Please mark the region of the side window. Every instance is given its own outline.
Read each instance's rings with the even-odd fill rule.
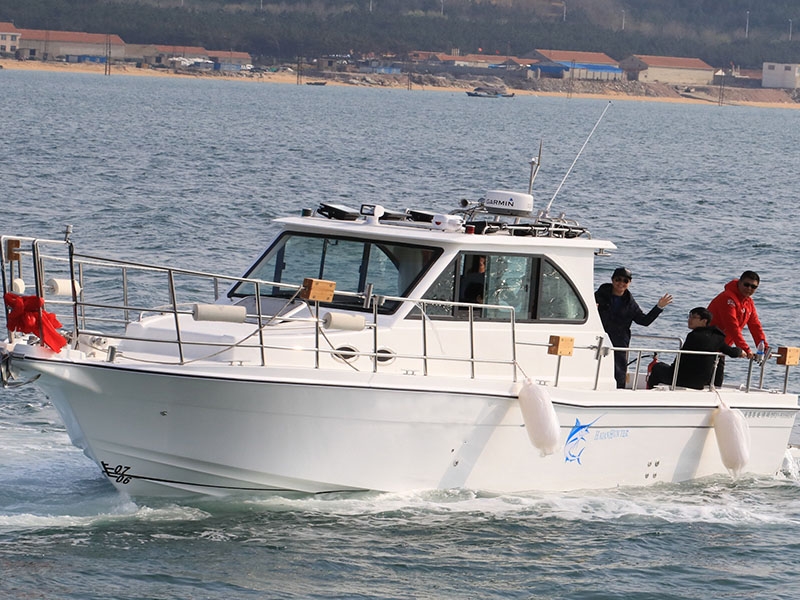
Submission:
[[[515,308],[515,320],[530,320],[531,291],[535,273],[534,264],[538,259],[522,256],[498,256],[490,255],[487,260],[486,275],[486,293],[484,304],[508,306]],[[488,319],[506,320],[510,319],[510,311],[497,308],[486,308],[485,315]]]
[[[456,276],[457,268],[460,262],[460,257],[451,262],[448,266],[439,276],[434,283],[426,292],[423,297],[425,300],[440,300],[450,302],[458,300],[454,296]],[[452,316],[453,312],[453,307],[449,305],[426,304],[426,313],[430,316]],[[414,312],[418,315],[418,310]]]
[[[531,297],[532,283],[535,279],[538,259],[530,257],[469,253],[463,253],[457,257],[437,279],[423,297],[428,300],[441,300],[477,304],[512,306],[515,310],[515,318],[527,320],[531,318]],[[427,311],[430,316],[454,316],[458,318],[467,318],[468,312],[467,307],[453,309],[449,306],[428,305]],[[509,321],[510,311],[498,308],[475,309],[474,318],[484,320],[496,320]]]
[[[577,292],[563,274],[548,260],[544,260],[542,266],[537,318],[541,320],[568,321],[584,321],[587,316],[587,311]]]
[[[548,260],[540,257],[487,254],[464,253],[452,261],[423,296],[426,300],[438,300],[513,307],[516,321],[582,322],[586,320],[588,312],[577,291],[567,277]],[[508,321],[511,313],[506,309],[485,307],[474,311],[474,319]],[[445,306],[427,305],[428,316],[466,318],[467,310]]]

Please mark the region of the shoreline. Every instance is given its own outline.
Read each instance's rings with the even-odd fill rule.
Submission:
[[[630,93],[611,88],[619,87],[619,82],[577,82],[599,87],[601,91],[539,90],[508,88],[518,96],[569,97],[585,99],[616,100],[694,104],[720,104],[718,99],[705,90],[680,95],[668,86],[642,84],[647,94]],[[406,77],[355,73],[337,73],[335,79],[323,74],[303,75],[300,82],[323,81],[332,86],[357,86],[414,91],[464,93],[472,88],[470,81],[462,80],[459,85],[448,84],[444,85],[425,83],[426,76],[417,77],[424,82],[413,82],[409,88]],[[171,69],[138,68],[127,64],[112,64],[111,76],[191,78],[209,78],[259,83],[298,84],[297,73],[288,71],[228,74],[176,72]],[[800,103],[795,101],[783,90],[749,89],[727,87],[722,105],[731,106],[748,106],[766,108],[800,108]],[[106,65],[95,63],[44,62],[29,60],[0,59],[0,69],[5,70],[15,70],[82,73],[104,75]],[[750,98],[768,96],[768,100]],[[697,86],[698,90],[704,90],[703,86]]]

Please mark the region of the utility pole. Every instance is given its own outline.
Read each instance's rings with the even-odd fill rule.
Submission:
[[[106,34],[105,39],[105,54],[104,75],[109,76],[111,75],[111,41],[110,34]]]

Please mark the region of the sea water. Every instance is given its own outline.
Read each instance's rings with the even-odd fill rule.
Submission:
[[[595,237],[613,239],[619,249],[598,259],[597,286],[620,264],[633,270],[632,293],[646,311],[667,291],[676,299],[648,329],[633,327],[636,333],[685,336],[687,311],[705,304],[745,268],[759,271],[762,283],[754,297],[771,346],[799,344],[797,184],[800,110],[614,100],[581,153],[608,100],[525,96],[508,99],[471,99],[465,93],[284,85],[246,82],[5,71],[0,75],[1,233],[61,239],[68,223],[78,250],[217,272],[242,273],[277,230],[270,220],[327,202],[450,211],[461,198],[478,199],[487,189],[527,190],[530,159],[542,149],[542,167],[535,183],[536,206],[581,221]],[[800,488],[793,462],[779,476],[732,480],[718,477],[686,484],[596,492],[490,496],[471,490],[188,501],[132,500],[118,493],[69,440],[54,408],[37,389],[0,390],[0,597],[7,598],[797,598],[800,593]],[[744,376],[743,361],[729,361],[730,378]],[[792,373],[788,387],[800,392],[800,378]]]

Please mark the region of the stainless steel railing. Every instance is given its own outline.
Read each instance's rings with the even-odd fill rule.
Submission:
[[[180,316],[193,314],[187,302],[181,302],[181,295],[200,292],[203,287],[217,301],[220,284],[231,285],[238,283],[252,284],[254,289],[254,313],[247,315],[247,320],[255,325],[253,332],[229,347],[253,347],[260,350],[260,364],[267,365],[267,351],[282,350],[313,352],[315,369],[320,367],[320,354],[337,355],[336,347],[325,348],[320,341],[325,338],[319,314],[320,302],[305,302],[312,318],[283,317],[280,310],[273,314],[262,312],[262,288],[275,288],[288,291],[285,305],[295,300],[302,286],[115,259],[76,253],[70,241],[3,236],[0,240],[0,257],[4,293],[15,289],[14,281],[30,270],[34,280],[34,293],[44,299],[48,310],[53,311],[68,331],[71,344],[76,347],[83,335],[98,334],[97,328],[102,328],[102,335],[122,340],[175,345],[178,365],[198,360],[186,360],[186,349],[190,346],[206,346],[216,348],[210,356],[221,353],[219,341],[190,341],[185,338]],[[515,310],[510,306],[462,303],[336,291],[337,297],[346,301],[339,309],[350,310],[357,306],[371,311],[372,321],[365,326],[373,331],[371,352],[354,352],[358,356],[368,356],[376,373],[381,357],[379,350],[379,307],[386,302],[405,304],[420,312],[421,354],[394,354],[395,358],[421,360],[423,374],[428,375],[430,361],[468,362],[471,379],[475,377],[475,364],[508,364],[515,382],[520,368],[516,359]],[[432,320],[427,313],[430,306],[458,308],[466,310],[469,338],[469,354],[465,357],[435,355],[429,348],[428,335]],[[495,319],[508,327],[510,359],[479,358],[476,353],[475,312],[487,308],[508,316],[505,320]],[[265,343],[264,330],[276,321],[312,323],[315,328],[315,344],[308,348],[285,347]],[[175,339],[165,340],[135,337],[126,333],[125,326],[149,314],[172,315],[174,325]],[[46,284],[50,277],[62,277],[70,293],[66,297],[55,295]],[[7,239],[18,240],[30,247],[15,249],[13,254],[7,251]],[[16,291],[24,293],[27,284],[20,291],[18,281]],[[115,359],[120,355],[112,351],[111,357]],[[139,278],[139,290],[133,280]],[[326,305],[336,311],[336,304]],[[29,264],[23,268],[24,258]]]
[[[288,291],[287,304],[296,298],[302,286],[247,278],[112,259],[76,253],[69,238],[61,241],[2,235],[0,239],[0,260],[3,292],[27,292],[24,277],[33,277],[33,292],[45,300],[48,310],[56,310],[59,318],[66,322],[70,341],[75,347],[83,334],[97,334],[95,327],[102,327],[104,336],[143,342],[171,344],[176,347],[177,364],[186,364],[200,359],[186,360],[186,349],[191,346],[205,346],[216,349],[210,356],[222,352],[220,343],[213,341],[190,341],[185,338],[180,316],[192,314],[182,296],[206,294],[217,301],[221,284],[252,283],[256,302],[246,321],[255,324],[253,331],[227,348],[247,347],[258,348],[261,366],[266,365],[268,352],[283,350],[314,352],[314,368],[320,368],[320,355],[337,355],[338,351],[325,335],[319,315],[320,303],[305,302],[309,318],[281,316],[282,308],[269,315],[262,310],[261,291],[265,286]],[[422,351],[418,354],[395,354],[394,358],[420,361],[423,375],[428,375],[431,361],[469,363],[469,378],[476,378],[476,364],[507,365],[514,381],[525,372],[518,360],[518,349],[527,346],[550,347],[546,342],[537,343],[518,340],[515,310],[511,306],[453,302],[377,295],[369,287],[365,293],[335,292],[348,303],[337,308],[349,310],[358,305],[372,318],[364,327],[371,331],[372,347],[368,352],[355,351],[353,355],[369,357],[373,373],[377,372],[381,357],[379,339],[380,306],[387,301],[405,305],[411,316],[419,314]],[[633,388],[637,389],[643,355],[655,353],[676,355],[672,390],[675,386],[681,357],[690,354],[715,355],[715,373],[720,354],[680,350],[681,337],[638,336],[658,340],[673,347],[640,347],[618,348],[605,345],[603,336],[598,338],[597,343],[576,347],[577,352],[593,352],[596,363],[594,389],[598,388],[604,359],[614,351],[624,351],[636,355]],[[430,350],[428,338],[432,324],[439,322],[433,308],[463,311],[469,339],[466,355],[460,356],[437,355]],[[508,359],[480,358],[476,351],[478,331],[476,313],[487,308],[506,317],[492,319],[493,325],[508,328]],[[277,321],[311,323],[315,327],[313,347],[297,349],[266,343],[264,331]],[[159,340],[126,335],[126,325],[149,314],[169,314],[174,319],[175,339]],[[758,389],[763,387],[766,362],[750,361],[745,391],[751,391],[753,369],[759,368]],[[60,278],[69,282],[67,298],[55,296],[48,287],[48,280]],[[554,383],[558,386],[563,357],[557,356]],[[788,389],[788,365],[784,377],[784,392]]]

